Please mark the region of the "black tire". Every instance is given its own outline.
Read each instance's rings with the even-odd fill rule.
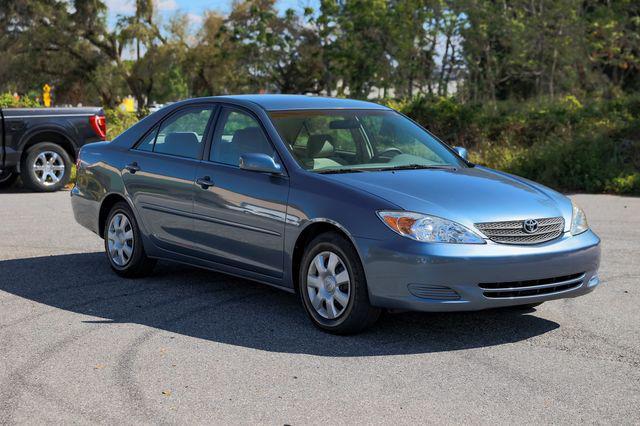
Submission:
[[[18,177],[18,173],[12,170],[4,170],[4,171],[0,173],[0,189],[7,188],[11,187],[14,184]]]
[[[119,276],[130,278],[137,278],[146,276],[152,273],[157,261],[146,256],[142,240],[140,234],[140,230],[135,217],[129,205],[125,202],[121,201],[114,205],[108,215],[103,234],[106,254],[111,267]],[[110,252],[109,239],[109,231],[113,218],[119,214],[124,215],[127,219],[130,225],[129,229],[133,232],[133,244],[131,256],[126,259],[126,263],[120,265],[115,262]]]
[[[30,189],[39,192],[52,192],[57,191],[65,187],[69,182],[71,175],[73,163],[68,153],[60,146],[56,144],[47,142],[43,142],[31,146],[23,157],[21,164],[21,175],[24,185]],[[51,177],[46,179],[49,183],[40,182],[38,173],[42,173],[35,170],[34,167],[39,156],[45,153],[56,153],[65,170],[56,172],[60,174],[58,182],[53,182]]]
[[[329,333],[345,335],[358,333],[374,324],[380,315],[381,310],[370,305],[367,286],[364,270],[355,249],[350,242],[341,235],[334,232],[328,232],[315,237],[307,246],[301,262],[299,273],[299,292],[303,306],[312,322],[317,327]],[[323,317],[312,304],[307,283],[307,276],[312,263],[317,256],[325,252],[336,253],[349,275],[350,285],[347,305],[337,317],[330,319]]]

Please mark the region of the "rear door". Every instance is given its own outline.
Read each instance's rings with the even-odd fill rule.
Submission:
[[[273,156],[279,161],[274,148],[256,117],[247,111],[225,106],[219,114],[209,156],[201,164],[196,174],[196,183],[205,183],[209,180],[210,185],[196,185],[194,199],[195,227],[195,241],[202,257],[263,275],[280,278],[283,271],[283,242],[286,211],[289,189],[289,180],[287,176],[243,170],[239,168],[239,156],[245,153],[263,153]]]
[[[145,135],[137,146],[129,151],[128,161],[123,172],[123,179],[145,228],[157,246],[168,250],[186,253],[191,245],[194,188],[193,184],[197,167],[201,158],[215,107],[211,104],[188,106],[177,111]]]

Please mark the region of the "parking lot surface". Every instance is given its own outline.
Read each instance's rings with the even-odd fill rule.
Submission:
[[[372,330],[358,336],[338,337],[322,333],[311,326],[295,296],[256,283],[170,263],[160,263],[153,277],[139,280],[125,280],[112,273],[103,254],[102,239],[74,223],[67,192],[48,194],[0,193],[0,423],[264,423],[271,424],[472,423],[640,423],[640,199],[600,195],[579,195],[572,197],[585,209],[593,229],[602,237],[601,286],[593,293],[581,298],[549,302],[529,311],[510,310],[440,314],[386,314]]]

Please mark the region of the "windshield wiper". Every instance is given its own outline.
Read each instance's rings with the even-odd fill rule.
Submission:
[[[401,165],[389,167],[384,167],[375,170],[383,170],[381,171],[390,170],[406,170],[429,169],[436,169],[455,170],[455,166],[445,165],[434,165],[412,164],[408,164],[404,165]]]
[[[434,165],[412,164],[405,165],[401,165],[389,167],[361,168],[337,169],[317,170],[316,173],[327,174],[356,173],[362,172],[381,171],[411,170],[424,169],[438,169],[453,170],[457,169],[453,166],[447,165]]]
[[[368,170],[362,169],[330,169],[326,170],[318,170],[315,172],[322,174],[332,174],[351,173],[357,173],[366,171]]]

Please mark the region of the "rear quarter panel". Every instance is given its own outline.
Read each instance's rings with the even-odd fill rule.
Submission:
[[[76,184],[71,193],[74,212],[77,221],[94,232],[99,233],[99,213],[102,202],[111,194],[118,194],[127,199],[126,193],[121,174],[123,160],[125,153],[118,147],[109,142],[101,142],[85,145],[81,151],[81,160],[78,165],[76,180]]]

